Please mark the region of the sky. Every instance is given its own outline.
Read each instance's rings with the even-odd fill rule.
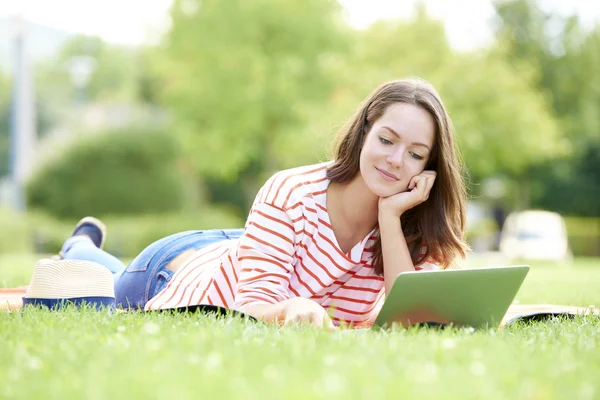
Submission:
[[[153,40],[166,25],[168,8],[173,0],[0,0],[0,17],[7,17],[20,12],[26,20],[67,31],[99,36],[108,42],[134,45]],[[443,20],[451,44],[458,49],[469,50],[485,44],[492,38],[488,23],[494,14],[491,0],[424,0],[430,16]],[[346,19],[356,27],[363,28],[378,19],[387,18],[409,18],[413,15],[414,7],[418,0],[339,0],[344,7]],[[539,0],[541,7],[545,10],[565,15],[578,14],[584,23],[589,25],[600,21],[600,2],[593,0]]]

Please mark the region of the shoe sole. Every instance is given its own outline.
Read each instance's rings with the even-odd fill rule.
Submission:
[[[105,242],[106,236],[106,227],[104,223],[103,223],[98,219],[94,217],[89,217],[89,216],[80,220],[75,227],[73,231],[74,234],[81,225],[86,224],[90,224],[95,226],[99,228],[101,232],[102,236],[101,242],[99,246],[100,249],[102,249]]]

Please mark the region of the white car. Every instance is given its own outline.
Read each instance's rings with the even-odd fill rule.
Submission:
[[[511,213],[504,222],[499,245],[500,252],[505,256],[512,259],[535,260],[549,260],[558,261],[571,259],[572,255],[569,249],[566,227],[563,218],[558,214],[554,212],[535,210],[524,211]]]

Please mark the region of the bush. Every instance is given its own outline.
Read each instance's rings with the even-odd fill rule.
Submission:
[[[496,246],[496,240],[498,229],[498,227],[494,219],[490,218],[483,218],[476,223],[467,225],[466,240],[473,251],[479,252],[491,250]]]
[[[135,216],[114,216],[101,219],[107,226],[107,237],[105,248],[110,253],[123,258],[131,258],[135,256],[148,245],[157,240],[174,233],[190,230],[236,228],[243,228],[243,220],[226,209],[211,207],[192,213],[184,213]],[[59,251],[64,241],[71,233],[77,221],[75,220],[69,221],[59,220],[40,213],[32,213],[29,217],[29,239],[35,243],[37,252],[54,254]]]
[[[244,222],[243,220],[231,214],[226,210],[218,208],[211,208],[192,214],[170,214],[122,218],[109,218],[105,219],[109,232],[107,236],[106,249],[113,254],[124,257],[131,257],[135,256],[151,243],[166,236],[176,233],[189,230],[216,229],[243,228]]]
[[[8,210],[0,208],[0,254],[11,253],[30,253],[33,249],[33,244],[30,237],[27,223],[27,219],[25,215],[17,214],[13,213]]]
[[[26,187],[26,195],[28,206],[35,209],[39,209],[59,218],[77,219],[84,215],[127,215],[166,212],[180,210],[189,202],[189,188],[195,188],[194,178],[183,173],[176,167],[181,154],[174,138],[163,131],[131,128],[126,130],[120,130],[97,133],[78,140],[70,147],[52,161],[41,167],[28,183]]]
[[[572,253],[576,256],[600,256],[600,218],[570,217],[565,217],[565,222],[567,229],[569,243]]]

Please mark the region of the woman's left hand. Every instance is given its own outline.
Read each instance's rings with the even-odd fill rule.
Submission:
[[[399,217],[406,211],[424,202],[429,198],[429,194],[434,183],[437,175],[435,171],[427,170],[413,177],[409,183],[408,190],[388,197],[383,197],[379,198],[379,213]]]

